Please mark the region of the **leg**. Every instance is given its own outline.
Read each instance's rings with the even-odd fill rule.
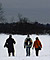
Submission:
[[[38,54],[39,50],[36,50],[36,56],[38,56]]]
[[[14,56],[14,53],[12,53],[12,56]]]
[[[36,56],[38,56],[39,49],[38,51],[37,47],[35,50],[36,52]]]
[[[14,53],[15,52],[12,52],[12,56],[15,56]]]
[[[30,48],[28,48],[28,53],[30,57]]]
[[[28,56],[28,48],[26,48],[26,56]]]
[[[38,50],[36,50],[36,56],[38,56]]]
[[[8,53],[9,55],[10,57],[10,52]]]

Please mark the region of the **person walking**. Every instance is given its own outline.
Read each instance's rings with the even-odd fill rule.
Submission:
[[[41,51],[42,45],[38,37],[37,36],[35,41],[34,42],[32,50],[35,46],[36,56],[38,56],[39,52],[40,49]]]
[[[24,42],[24,48],[26,48],[26,56],[30,56],[30,49],[32,46],[32,40],[29,35],[28,33],[27,37]]]
[[[11,52],[13,57],[14,55],[14,44],[16,43],[14,39],[13,40],[12,35],[10,35],[8,39],[6,41],[4,47],[7,47],[8,49],[8,53],[9,57]]]

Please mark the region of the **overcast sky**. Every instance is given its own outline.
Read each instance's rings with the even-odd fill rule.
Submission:
[[[18,13],[22,14],[23,17],[27,17],[30,21],[37,21],[43,23],[50,23],[50,0],[0,0],[0,2],[1,2],[5,12],[5,15],[10,22],[11,17],[13,17],[14,15],[15,20],[19,20],[17,19],[18,17],[17,18],[18,14]]]

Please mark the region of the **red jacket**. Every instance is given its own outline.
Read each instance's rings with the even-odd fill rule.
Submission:
[[[37,41],[34,41],[33,47],[38,48],[38,46],[41,46],[42,49],[42,45],[40,41],[39,40],[35,40]]]

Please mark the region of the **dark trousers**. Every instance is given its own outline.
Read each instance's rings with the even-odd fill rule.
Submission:
[[[39,50],[38,48],[35,48],[36,54],[36,56],[38,56]]]
[[[26,56],[30,56],[30,48],[28,46],[26,49]]]
[[[8,53],[10,57],[11,53],[12,53],[12,56],[14,56],[14,52],[9,53],[11,52]]]
[[[14,48],[9,47],[8,50],[8,55],[10,56],[12,52],[12,56],[14,56]]]

